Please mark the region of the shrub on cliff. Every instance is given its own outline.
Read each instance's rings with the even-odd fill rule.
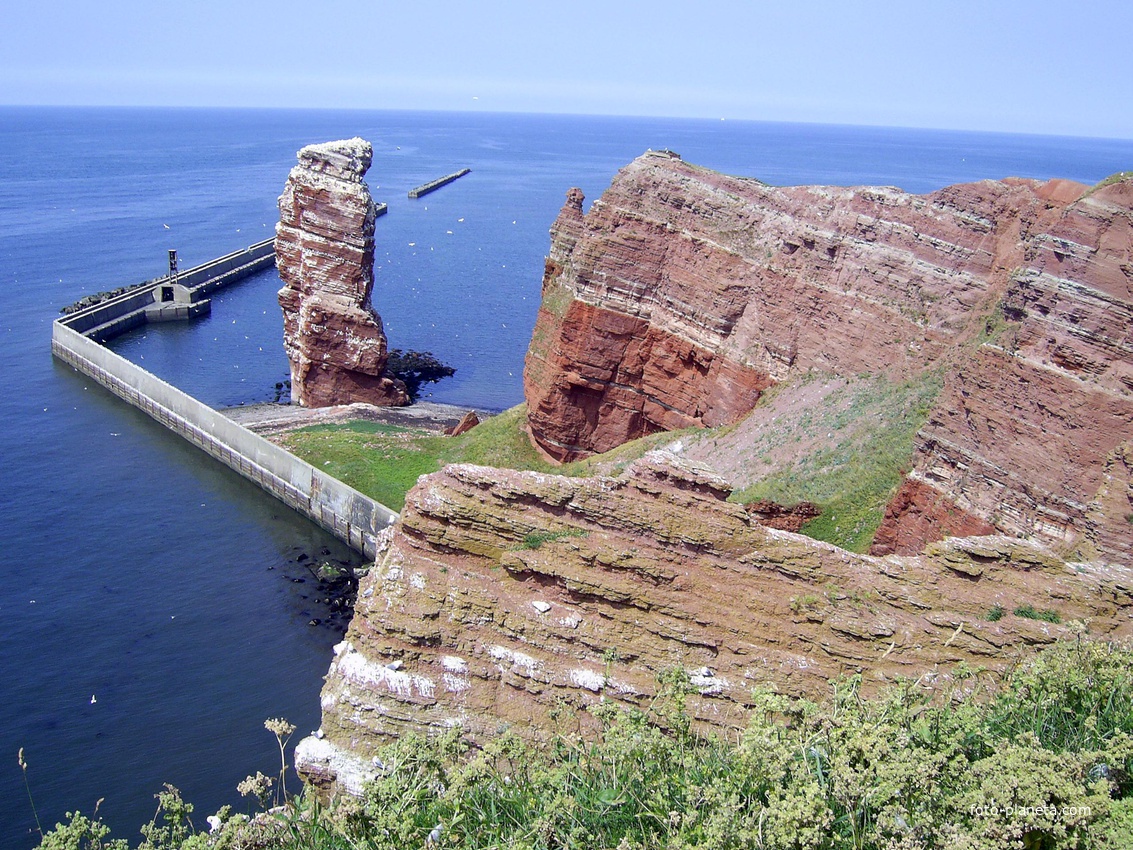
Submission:
[[[1060,850],[1133,847],[1133,648],[1081,640],[1054,646],[1016,670],[994,694],[977,684],[979,677],[960,669],[954,699],[935,701],[920,681],[899,683],[875,698],[862,697],[858,679],[839,680],[823,705],[789,699],[766,689],[755,691],[749,727],[735,740],[698,735],[684,710],[680,676],[669,677],[667,696],[644,712],[601,704],[590,710],[602,721],[602,731],[593,741],[562,731],[546,744],[532,745],[505,731],[479,751],[471,751],[456,729],[430,740],[406,736],[379,753],[380,774],[360,800],[341,800],[328,808],[302,798],[274,816],[277,830],[262,830],[242,846],[230,826],[158,847],[411,848],[782,848],[786,850],[894,850],[911,848]],[[81,846],[57,843],[50,832],[42,847]]]

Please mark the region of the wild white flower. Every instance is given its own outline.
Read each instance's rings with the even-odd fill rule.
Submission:
[[[237,790],[241,795],[246,797],[251,796],[261,799],[265,798],[270,791],[274,783],[273,778],[266,776],[257,770],[256,775],[247,777],[237,785]]]
[[[287,738],[295,731],[296,727],[285,720],[281,718],[267,719],[264,724],[266,729],[272,732],[281,738]]]

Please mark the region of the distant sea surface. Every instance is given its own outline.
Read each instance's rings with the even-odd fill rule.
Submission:
[[[619,168],[649,148],[676,150],[686,161],[775,184],[891,185],[923,193],[957,182],[1012,176],[1096,181],[1133,165],[1133,141],[721,121],[490,114],[330,111],[0,108],[0,529],[0,682],[0,847],[33,847],[39,838],[16,754],[22,746],[34,805],[46,829],[76,809],[99,810],[118,835],[135,841],[164,782],[179,786],[202,819],[225,803],[245,807],[234,788],[247,774],[276,769],[278,755],[264,719],[285,716],[305,735],[319,725],[319,691],[339,633],[307,623],[320,615],[312,581],[299,556],[350,558],[333,539],[50,356],[50,325],[61,307],[89,294],[159,276],[165,271],[167,249],[178,249],[183,269],[272,235],[277,200],[300,146],[357,135],[372,141],[376,154],[366,181],[390,212],[378,221],[375,301],[393,347],[429,350],[458,369],[455,377],[427,388],[435,401],[501,410],[522,401],[522,362],[536,313],[549,229],[571,186],[596,200]],[[116,350],[214,406],[268,401],[287,375],[275,272],[270,270],[216,296],[211,315],[193,324],[144,328],[114,342]],[[472,173],[423,199],[408,200],[408,189],[466,166]]]

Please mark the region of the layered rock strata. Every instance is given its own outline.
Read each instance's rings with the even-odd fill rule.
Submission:
[[[1002,531],[1112,560],[1125,557],[1133,540],[1133,498],[1123,503],[1106,470],[1122,474],[1121,448],[1133,430],[1133,181],[1126,179],[1092,190],[1075,182],[1010,179],[953,186],[921,197],[890,188],[775,187],[698,168],[667,152],[649,152],[628,165],[585,215],[581,192],[572,190],[552,229],[540,309],[525,367],[528,426],[533,443],[552,459],[572,460],[659,430],[730,423],[747,414],[767,387],[809,372],[837,375],[875,374],[901,381],[937,368],[947,375],[944,393],[920,434],[909,480],[893,500],[875,551],[913,553],[948,534]]]
[[[386,375],[387,343],[381,319],[370,303],[373,285],[375,205],[363,177],[372,162],[372,145],[364,140],[356,138],[308,146],[298,152],[298,165],[291,171],[279,201],[280,219],[276,229],[277,266],[283,286],[278,295],[284,318],[284,346],[290,361],[292,400],[299,405],[318,407],[361,402],[379,405],[402,405],[410,403],[403,383]]]
[[[931,499],[947,498],[956,508],[1009,534],[1032,537],[1085,558],[1129,566],[1133,552],[1133,495],[1126,458],[1133,433],[1133,181],[1125,180],[1087,193],[1082,186],[1059,186],[1056,192],[1043,192],[1046,213],[1029,223],[1018,262],[1010,271],[988,341],[948,375],[944,393],[919,435],[909,484]],[[876,551],[914,552],[938,533],[934,526],[922,527],[915,518],[923,500],[913,498],[911,511],[894,502],[878,535]]]
[[[658,692],[658,674],[683,669],[694,692],[690,708],[698,722],[719,726],[742,725],[753,687],[764,685],[792,695],[824,696],[834,675],[862,673],[867,691],[903,676],[947,684],[957,663],[1001,671],[1028,648],[1056,640],[1086,621],[1093,635],[1128,635],[1132,584],[1127,575],[1070,566],[1039,547],[1005,537],[949,539],[917,557],[855,555],[792,533],[763,527],[742,506],[728,502],[729,485],[710,471],[667,452],[653,452],[616,477],[574,478],[456,464],[419,480],[374,569],[361,585],[353,621],[333,660],[322,695],[323,728],[300,745],[296,759],[305,778],[319,786],[355,789],[376,770],[371,761],[379,745],[406,731],[431,732],[457,726],[480,743],[510,727],[528,736],[589,728],[585,707],[605,699],[645,708]],[[1021,606],[1058,614],[1058,624],[1011,613]]]

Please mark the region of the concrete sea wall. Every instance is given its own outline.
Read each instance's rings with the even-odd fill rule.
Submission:
[[[146,309],[155,304],[155,290],[169,283],[168,277],[162,277],[90,307],[70,314],[63,321],[71,328],[100,341],[105,341],[147,323]],[[178,285],[190,291],[192,300],[197,301],[225,286],[229,285],[269,266],[274,262],[274,239],[268,239],[179,273],[176,281]]]
[[[378,534],[398,517],[395,512],[236,423],[219,412],[150,373],[82,333],[82,326],[91,327],[85,311],[54,321],[52,331],[52,353],[58,357],[285,503],[368,557],[376,557]],[[103,304],[91,309],[100,312],[99,327],[115,318]],[[134,293],[122,297],[119,308],[125,314],[137,308],[132,306]]]

